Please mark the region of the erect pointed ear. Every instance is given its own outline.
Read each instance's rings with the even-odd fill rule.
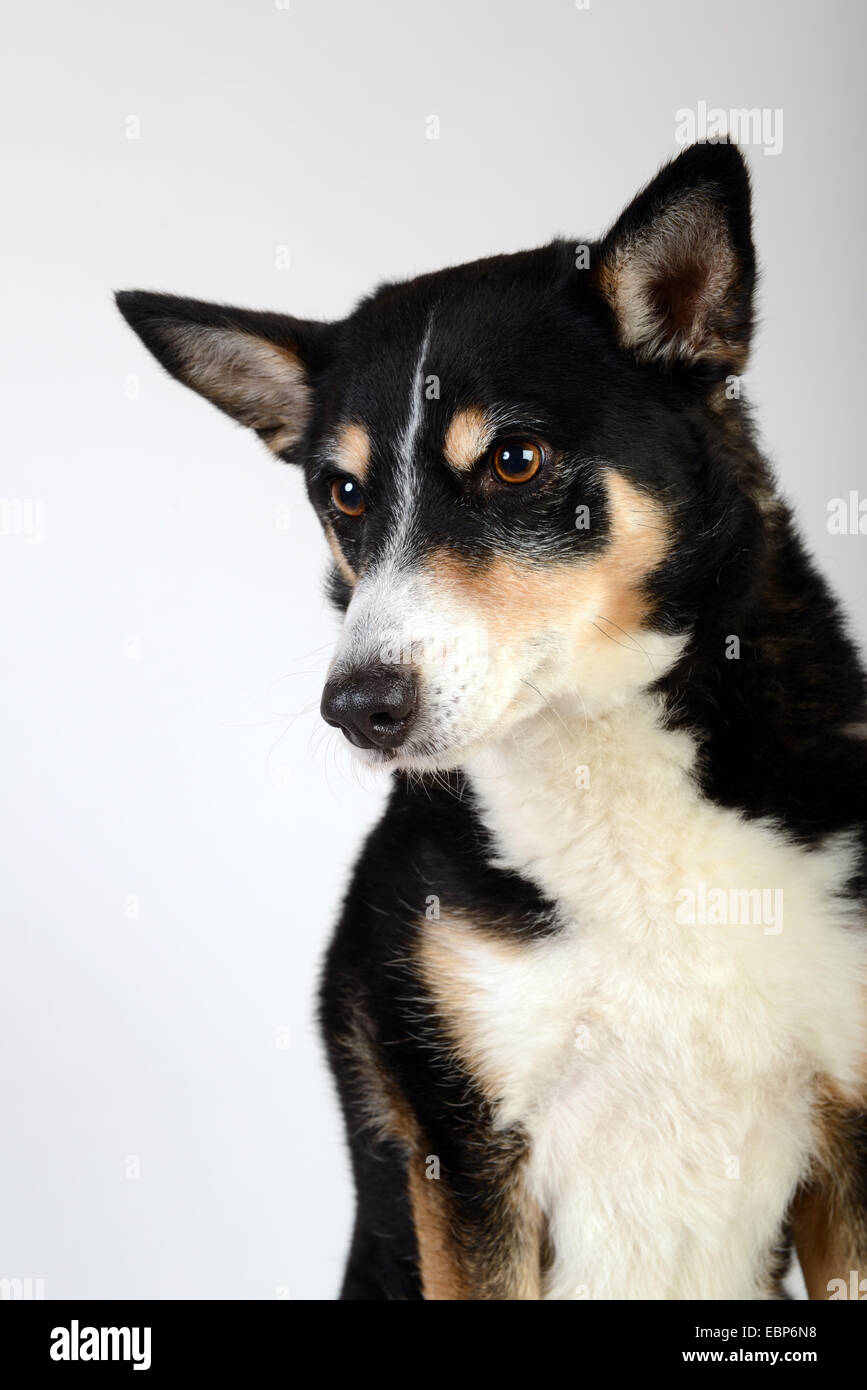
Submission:
[[[714,377],[744,370],[751,336],[755,261],[752,241],[749,176],[743,157],[733,144],[693,145],[665,167],[632,202],[598,246],[593,271],[595,284],[613,312],[619,342],[640,360],[671,368],[674,364],[700,365]]]
[[[312,385],[318,372],[326,365],[329,353],[330,325],[166,295],[136,290],[116,294],[119,311],[163,366],[180,381],[202,395],[239,422],[253,429],[275,453],[289,457],[302,437],[310,415]]]

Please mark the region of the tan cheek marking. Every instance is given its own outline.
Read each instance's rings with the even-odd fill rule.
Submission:
[[[578,628],[589,640],[603,641],[640,630],[649,616],[649,605],[643,590],[644,582],[663,560],[670,545],[670,528],[664,507],[610,468],[605,471],[610,517],[610,541],[600,555],[568,562],[522,563],[501,556],[479,571],[448,551],[439,551],[430,561],[431,583],[451,598],[468,603],[481,612],[495,641],[511,644],[548,625],[564,630]],[[597,622],[603,631],[595,634],[592,623]]]
[[[370,464],[371,446],[370,437],[366,429],[359,423],[353,422],[343,426],[332,445],[330,452],[336,466],[363,484],[366,480]]]
[[[323,524],[327,541],[331,550],[338,571],[348,584],[354,586],[357,581],[357,576],[347,560],[341,548],[331,523],[325,519]]]
[[[451,420],[444,442],[444,457],[451,468],[460,473],[469,471],[484,452],[491,440],[493,431],[491,423],[483,410],[477,406],[457,411]]]

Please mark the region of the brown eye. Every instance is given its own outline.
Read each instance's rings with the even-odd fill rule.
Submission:
[[[331,485],[331,497],[336,507],[347,516],[356,517],[362,514],[365,510],[365,499],[360,485],[352,478],[345,476],[334,480]]]
[[[519,484],[528,482],[539,472],[544,456],[541,446],[534,441],[518,439],[506,441],[497,446],[494,452],[492,461],[495,474],[502,482]]]

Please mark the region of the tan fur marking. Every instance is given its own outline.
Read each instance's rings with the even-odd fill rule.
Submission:
[[[365,1123],[378,1138],[395,1142],[405,1147],[407,1155],[407,1189],[416,1239],[423,1296],[427,1300],[461,1300],[474,1298],[457,1245],[451,1214],[447,1180],[426,1177],[427,1151],[414,1115],[381,1062],[366,1014],[359,1008],[354,1011],[351,1024],[341,1043],[343,1054],[355,1077],[355,1090]]]
[[[447,1184],[440,1179],[427,1179],[426,1170],[427,1153],[414,1115],[380,1060],[369,1022],[361,1009],[357,1009],[342,1044],[343,1053],[355,1076],[357,1093],[365,1122],[378,1138],[395,1142],[405,1147],[407,1154],[407,1189],[416,1239],[423,1296],[427,1300],[461,1300],[471,1298],[451,1228]]]
[[[407,1188],[416,1238],[423,1295],[426,1300],[535,1300],[541,1297],[541,1273],[547,1232],[541,1211],[526,1191],[524,1177],[525,1141],[511,1133],[478,1134],[478,1157],[470,1177],[479,1180],[491,1197],[484,1209],[460,1209],[453,1196],[448,1171],[432,1178],[427,1176],[430,1147],[410,1106],[383,1064],[364,1005],[360,1000],[352,1011],[350,1024],[339,1044],[347,1066],[354,1073],[354,1091],[364,1124],[378,1137],[403,1145],[407,1154]],[[436,923],[437,929],[448,930],[444,923]]]
[[[663,507],[610,468],[606,472],[612,537],[603,552],[570,562],[522,563],[500,556],[483,569],[474,569],[445,550],[432,557],[433,583],[476,605],[483,612],[493,640],[506,642],[529,635],[547,621],[565,629],[573,626],[586,637],[585,645],[612,640],[629,643],[629,635],[643,627],[650,611],[642,585],[663,560],[668,548],[670,528]]]
[[[446,1181],[425,1176],[426,1157],[419,1149],[411,1152],[408,1170],[408,1187],[418,1246],[422,1289],[425,1300],[498,1301],[540,1301],[543,1254],[547,1254],[547,1227],[538,1205],[526,1194],[522,1171],[505,1180],[498,1194],[499,1202],[495,1228],[487,1232],[476,1223],[469,1224],[456,1216]],[[479,1165],[483,1168],[487,1156],[480,1146]]]
[[[810,1301],[826,1301],[829,1297],[828,1286],[832,1279],[843,1278],[848,1286],[849,1271],[853,1266],[853,1254],[848,1237],[835,1223],[832,1191],[814,1184],[799,1190],[793,1209],[793,1232],[799,1260]]]
[[[491,423],[483,410],[478,407],[470,407],[456,412],[451,421],[444,442],[444,457],[451,468],[460,473],[469,471],[485,451],[491,441],[493,431]]]
[[[852,1272],[856,1271],[858,1281],[867,1277],[867,1221],[857,1166],[859,1161],[856,1129],[864,1126],[864,1096],[853,1110],[851,1099],[842,1097],[834,1087],[822,1082],[817,1101],[820,1142],[811,1179],[800,1188],[792,1207],[792,1225],[795,1245],[810,1300],[825,1301],[830,1297],[829,1283],[841,1279],[848,1292]]]
[[[475,995],[464,968],[465,957],[479,939],[484,940],[487,951],[512,961],[519,950],[533,949],[525,944],[520,947],[505,940],[495,932],[495,924],[475,919],[468,915],[451,912],[432,923],[426,921],[420,933],[418,948],[423,978],[454,1041],[456,1058],[470,1073],[492,1103],[496,1103],[506,1079],[491,1064],[484,1051],[481,1032],[476,1023]]]
[[[362,483],[366,481],[370,463],[371,447],[370,437],[364,426],[356,422],[350,422],[342,427],[332,444],[330,452],[336,465],[344,472]]]
[[[346,1032],[337,1042],[345,1061],[355,1080],[355,1092],[365,1125],[379,1138],[393,1141],[410,1147],[417,1139],[415,1123],[408,1105],[382,1064],[374,1038],[372,1028],[364,1008],[358,1003],[351,1013],[351,1019]]]
[[[474,1244],[479,1232],[463,1231],[458,1221],[449,1226],[447,1188],[437,1194],[420,1193],[428,1203],[438,1200],[436,1220],[428,1214],[435,1255],[440,1249],[434,1239],[450,1229],[459,1269],[451,1274],[452,1282],[471,1291],[444,1295],[451,1298],[527,1300],[540,1300],[543,1261],[546,1256],[547,1227],[541,1210],[524,1185],[526,1152],[523,1142],[508,1134],[486,1135],[479,1148],[478,1170],[489,1169],[491,1186],[498,1191],[497,1240],[479,1257]],[[509,954],[528,947],[506,944],[496,933],[496,924],[454,912],[431,924],[426,919],[419,931],[418,950],[421,972],[453,1045],[449,1064],[467,1070],[493,1107],[503,1080],[486,1056],[473,1016],[474,995],[461,966],[461,956],[472,938],[484,937],[488,949]],[[438,1185],[421,1178],[424,1188]],[[442,1277],[440,1264],[436,1264],[435,1278]]]
[[[420,1274],[424,1299],[434,1301],[468,1300],[472,1297],[462,1270],[451,1231],[446,1196],[441,1180],[427,1179],[424,1169],[425,1159],[420,1150],[414,1149],[410,1155],[408,1167],[408,1189],[418,1249]]]
[[[326,520],[324,524],[325,535],[339,572],[349,585],[354,586],[357,581],[357,576],[344,555],[330,522]]]

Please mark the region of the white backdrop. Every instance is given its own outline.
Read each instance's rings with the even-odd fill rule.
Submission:
[[[854,613],[867,593],[862,537],[828,534],[827,502],[863,485],[865,222],[862,169],[864,7],[851,3],[664,0],[498,0],[367,0],[152,0],[9,5],[1,100],[5,154],[2,500],[2,967],[0,971],[0,1278],[42,1279],[45,1296],[332,1298],[338,1283],[351,1215],[347,1159],[312,1016],[317,972],[348,869],[384,789],[362,781],[315,709],[334,625],[320,592],[326,552],[295,473],[162,373],[112,309],[111,288],[142,286],[314,316],[340,316],[376,282],[503,250],[598,232],[676,147],[676,111],[699,105],[783,111],[781,152],[750,148],[763,264],[762,323],[748,383],[765,437],[815,553]]]

